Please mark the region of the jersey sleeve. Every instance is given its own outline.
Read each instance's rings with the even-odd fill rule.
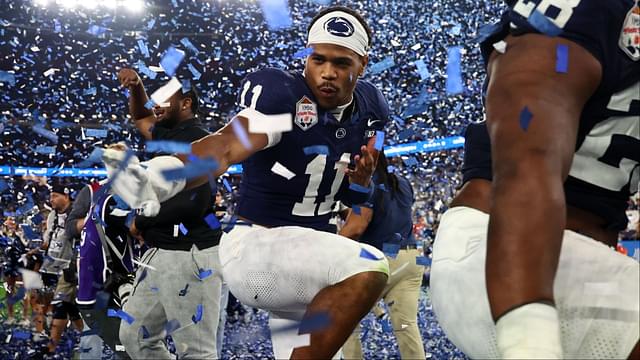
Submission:
[[[581,46],[591,53],[603,66],[607,67],[620,50],[618,46],[618,40],[623,29],[623,25],[626,14],[633,7],[633,0],[509,0],[506,4],[510,7],[505,11],[499,24],[494,25],[493,32],[481,44],[482,52],[486,63],[492,50],[492,45],[508,35],[517,36],[530,33],[541,33],[551,36],[557,36],[571,41]]]
[[[268,68],[248,74],[243,81],[238,94],[237,103],[240,109],[250,108],[266,115],[273,115],[291,112],[290,102],[291,98],[287,89],[293,86],[293,77],[286,72],[278,69]]]
[[[291,90],[293,87],[293,79],[291,75],[281,70],[272,68],[267,68],[250,74],[243,80],[237,100],[238,105],[241,110],[237,115],[247,118],[254,121],[264,115],[274,115],[286,113],[290,113],[292,108],[291,103]],[[266,133],[268,139],[267,148],[277,145],[281,139],[283,133],[276,131]]]

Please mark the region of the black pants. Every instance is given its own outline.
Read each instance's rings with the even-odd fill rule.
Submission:
[[[101,309],[81,307],[80,312],[84,321],[90,329],[104,341],[104,343],[108,345],[116,355],[116,359],[130,359],[130,358],[125,351],[116,351],[116,345],[121,345],[119,338],[119,329],[121,320],[116,317],[107,317],[107,307]]]

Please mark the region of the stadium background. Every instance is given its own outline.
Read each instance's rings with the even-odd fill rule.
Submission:
[[[484,72],[477,42],[484,32],[483,26],[495,20],[502,10],[502,1],[438,0],[356,1],[214,0],[118,1],[33,0],[4,2],[0,19],[0,217],[14,216],[36,228],[30,219],[47,204],[48,192],[43,176],[60,177],[74,190],[101,174],[100,165],[91,155],[96,147],[124,140],[144,157],[144,143],[129,122],[126,93],[118,85],[116,74],[121,67],[132,67],[140,73],[148,91],[153,91],[170,79],[164,73],[153,71],[170,45],[186,52],[176,76],[189,82],[201,95],[199,118],[213,132],[234,115],[239,83],[247,73],[268,66],[292,70],[302,70],[307,26],[317,10],[329,3],[354,7],[364,15],[374,32],[369,68],[364,78],[379,86],[389,102],[393,119],[387,128],[385,145],[394,147],[392,163],[396,171],[410,178],[417,197],[414,214],[417,234],[424,242],[427,255],[439,219],[460,183],[459,171],[462,159],[461,137],[467,124],[483,120],[481,94]],[[268,357],[271,351],[265,314],[259,311],[251,320],[228,324],[223,352],[227,358]],[[427,352],[434,358],[464,357],[446,338],[435,322],[426,287],[420,305],[420,323]],[[398,357],[398,350],[389,324],[369,316],[365,320],[365,356],[372,358]],[[0,325],[0,357],[27,356],[34,343],[20,336],[24,329]],[[632,229],[620,235],[624,239],[638,238]],[[69,356],[74,343],[70,341],[61,357]],[[638,199],[630,200],[630,210],[638,211]],[[629,254],[639,256],[639,252],[629,243]],[[238,176],[229,175],[232,184],[237,184]],[[5,292],[0,288],[0,296],[4,304]],[[459,53],[460,63],[452,60]],[[67,333],[70,339],[79,334]]]

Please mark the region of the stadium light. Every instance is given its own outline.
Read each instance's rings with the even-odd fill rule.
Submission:
[[[131,12],[140,12],[145,9],[145,4],[143,0],[127,0],[126,2],[122,2],[121,5]]]
[[[57,0],[57,3],[66,8],[70,8],[69,9],[73,8],[77,5],[77,1],[75,0]]]
[[[46,7],[47,3],[48,5],[48,0],[34,0],[35,4],[39,6]]]
[[[116,8],[118,4],[116,0],[103,0],[102,2],[101,0],[101,5],[105,7],[110,9],[114,9]]]
[[[95,0],[83,0],[81,3],[83,7],[87,8],[88,9],[95,9],[97,6],[97,4]]]

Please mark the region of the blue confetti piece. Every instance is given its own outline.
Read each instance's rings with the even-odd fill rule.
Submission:
[[[90,87],[92,88],[84,89],[83,92],[83,96],[92,95],[96,96],[95,95],[97,94],[97,90],[96,87]]]
[[[11,73],[6,71],[0,70],[0,82],[8,83],[12,86],[14,86],[16,82],[15,74]]]
[[[212,213],[209,213],[204,219],[204,220],[211,229],[218,229],[222,226],[221,225],[219,221],[216,216]]]
[[[104,27],[96,25],[90,25],[90,26],[86,32],[90,34],[95,36],[99,36],[105,33],[108,29]]]
[[[9,188],[9,187],[6,182],[7,181],[5,181],[1,179],[0,180],[0,193],[2,193]]]
[[[448,60],[446,68],[447,75],[446,84],[446,90],[449,95],[453,95],[457,94],[462,93],[463,89],[462,77],[461,72],[461,47],[455,46],[457,47],[450,47],[448,50]]]
[[[150,287],[150,291],[156,293],[160,292],[159,291],[159,288],[157,287]]]
[[[211,269],[199,269],[198,279],[203,280],[207,278],[213,274],[213,270]]]
[[[125,88],[124,90],[123,88],[123,92],[125,96],[125,98],[129,98],[130,94],[129,90]]]
[[[195,55],[197,55],[199,54],[199,50],[191,43],[189,39],[185,37],[180,40],[180,43],[188,49],[192,51]]]
[[[163,177],[167,180],[170,181],[182,179],[189,179],[197,177],[203,175],[216,170],[220,167],[216,160],[210,159],[198,159],[197,161],[193,161],[188,163],[183,167],[178,168],[174,169],[164,170],[162,172]]]
[[[85,132],[85,137],[102,138],[106,138],[108,135],[108,130],[104,129],[86,129]]]
[[[312,54],[314,50],[312,47],[307,47],[294,53],[293,57],[294,59],[298,59],[305,58]]]
[[[357,215],[361,215],[361,210],[360,206],[355,205],[354,204],[351,208],[353,212]]]
[[[233,191],[231,186],[226,177],[224,177],[222,181],[224,186],[227,191],[227,192],[232,193]]]
[[[533,114],[529,111],[528,107],[525,106],[521,112],[520,115],[520,126],[525,132],[527,131],[533,116]]]
[[[400,250],[400,244],[388,243],[383,243],[383,253],[388,256],[394,258],[396,258]]]
[[[156,20],[154,19],[152,19],[148,21],[146,27],[147,30],[151,30],[155,24]]]
[[[32,126],[32,130],[36,133],[44,137],[57,144],[58,142],[58,136],[52,131],[46,129],[39,125]]]
[[[322,312],[314,314],[305,317],[301,322],[299,326],[298,334],[308,334],[326,329],[330,326],[331,322],[330,315],[326,312]]]
[[[360,257],[363,258],[371,260],[381,260],[384,258],[379,258],[375,256],[375,255],[363,248],[361,248]]]
[[[140,61],[136,64],[137,66],[139,71],[153,80],[154,79],[157,77],[157,73],[148,68],[142,61]]]
[[[420,76],[421,80],[425,80],[429,78],[430,76],[427,66],[423,59],[422,61],[422,59],[415,61],[415,65],[417,69]]]
[[[172,77],[175,73],[178,67],[182,61],[184,59],[185,55],[184,51],[177,49],[171,45],[166,51],[160,62],[160,65],[168,76]]]
[[[431,264],[431,259],[424,256],[420,256],[416,257],[416,263],[417,265],[430,266]]]
[[[186,142],[168,141],[155,141],[147,141],[146,146],[146,152],[162,152],[167,153],[188,154],[192,152],[191,143]]]
[[[54,19],[54,32],[56,33],[60,33],[61,31],[61,26],[60,22],[56,19]]]
[[[383,147],[385,136],[385,132],[383,131],[378,131],[380,130],[376,131],[376,138],[375,142],[374,147],[377,151],[381,151]]]
[[[144,40],[143,39],[139,39],[137,42],[139,50],[145,58],[149,58],[150,56],[150,54],[147,46]]]
[[[252,147],[249,137],[246,131],[240,122],[241,121],[232,121],[231,124],[232,124],[232,128],[239,140],[245,148],[246,149],[251,149]]]
[[[151,99],[149,99],[145,104],[144,106],[145,108],[151,110],[155,105],[156,107],[156,103]]]
[[[195,314],[192,318],[192,321],[197,324],[198,322],[202,320],[203,314],[203,306],[202,304],[198,304],[196,308],[196,310]]]
[[[130,325],[136,320],[131,316],[131,315],[126,312],[122,310],[107,309],[107,315],[110,317],[117,317],[125,321]]]
[[[303,148],[303,150],[305,155],[320,154],[328,155],[329,151],[328,146],[324,145],[312,145],[314,146],[310,146]]]
[[[194,80],[199,80],[201,77],[201,72],[196,69],[190,62],[187,66],[189,71],[191,72]]]
[[[371,189],[369,187],[365,187],[361,185],[355,183],[351,183],[349,186],[349,188],[350,190],[362,193],[369,193]]]
[[[165,324],[164,328],[167,334],[168,335],[169,335],[181,327],[181,326],[178,320],[176,319],[172,319]]]
[[[394,60],[392,56],[387,57],[381,61],[376,63],[369,66],[367,72],[371,74],[377,74],[382,72],[393,67],[395,64]]]
[[[182,93],[184,94],[190,91],[191,89],[191,83],[189,79],[185,79],[181,81],[182,87]]]
[[[429,104],[428,100],[422,97],[418,97],[410,100],[402,114],[403,117],[410,117],[416,115],[423,114],[427,109]]]
[[[56,147],[52,146],[37,146],[35,150],[36,153],[45,154],[55,154],[56,152]]]
[[[185,225],[181,223],[179,224],[179,228],[180,232],[184,235],[187,235],[188,233],[188,229],[184,226]]]
[[[544,34],[553,37],[560,35],[562,33],[562,29],[555,24],[548,18],[546,16],[536,9],[537,10],[532,11],[527,20],[535,29]]]
[[[31,339],[32,334],[28,331],[17,330],[13,330],[12,333],[12,338],[18,340],[26,340]]]
[[[289,27],[292,25],[292,20],[287,0],[260,0],[259,2],[266,22],[270,30],[276,30]]]
[[[568,59],[569,53],[568,55],[569,49],[566,44],[557,44],[556,51],[556,72],[561,73],[568,73]]]

